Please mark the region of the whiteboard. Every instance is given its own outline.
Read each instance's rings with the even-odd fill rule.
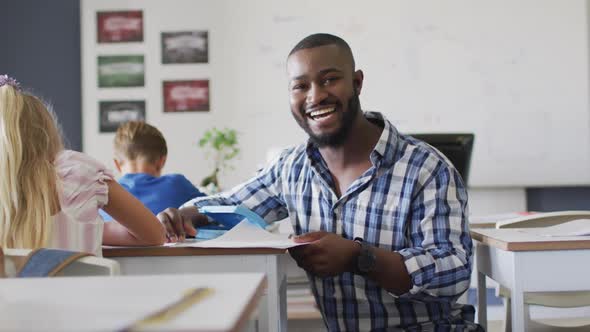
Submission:
[[[586,1],[533,0],[367,1],[289,1],[283,0],[231,1],[124,1],[126,7],[144,10],[147,38],[141,45],[118,45],[114,47],[95,44],[94,14],[97,9],[121,9],[120,0],[82,2],[84,101],[84,150],[108,162],[111,157],[112,136],[97,133],[97,99],[126,94],[144,97],[148,106],[148,121],[162,129],[171,149],[166,171],[182,172],[195,181],[207,175],[211,167],[195,145],[201,131],[212,126],[236,128],[239,132],[242,154],[238,168],[221,178],[223,183],[234,184],[251,176],[264,160],[268,149],[300,143],[306,136],[289,114],[285,57],[297,41],[311,33],[327,32],[339,35],[351,44],[357,65],[366,74],[360,103],[364,109],[382,112],[403,132],[474,132],[475,140],[470,179],[471,187],[519,187],[590,184],[590,117],[588,95],[588,13]],[[122,52],[127,48],[146,52],[146,88],[119,91],[101,91],[95,87],[96,54]],[[210,35],[210,64],[206,66],[164,66],[159,63],[159,32],[180,29],[207,28]],[[163,115],[161,108],[160,80],[164,78],[198,78],[204,76],[211,79],[211,112],[204,114]]]

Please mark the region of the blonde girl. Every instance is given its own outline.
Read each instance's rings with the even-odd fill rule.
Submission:
[[[15,248],[32,248],[47,247],[81,251],[101,256],[101,244],[114,245],[159,245],[166,241],[166,230],[153,214],[114,180],[112,173],[97,161],[82,153],[64,149],[60,132],[53,115],[42,101],[31,94],[23,92],[15,80],[5,75],[0,75],[0,247]],[[98,212],[101,207],[119,222],[103,223]]]

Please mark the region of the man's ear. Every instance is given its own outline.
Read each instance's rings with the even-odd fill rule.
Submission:
[[[363,70],[358,70],[354,72],[353,77],[353,88],[356,94],[359,95],[360,95],[362,88],[363,84],[364,74],[362,71]]]
[[[122,167],[123,161],[120,161],[115,158],[114,157],[113,161],[118,172],[121,173],[122,173]]]

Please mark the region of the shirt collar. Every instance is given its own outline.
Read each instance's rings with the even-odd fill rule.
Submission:
[[[393,164],[395,153],[397,149],[397,145],[399,136],[397,129],[379,112],[365,112],[365,117],[370,121],[383,127],[383,130],[379,139],[370,156],[371,161],[376,166],[379,162],[381,167],[388,167]]]
[[[381,135],[370,156],[371,161],[374,166],[383,167],[388,167],[393,164],[399,138],[399,134],[396,128],[379,112],[365,112],[364,114],[366,119],[384,128]],[[324,163],[318,148],[308,139],[306,150],[309,159],[313,162]]]

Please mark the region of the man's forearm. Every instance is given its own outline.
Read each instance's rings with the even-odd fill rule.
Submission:
[[[399,253],[373,247],[372,250],[376,257],[375,270],[369,273],[368,277],[376,282],[379,286],[396,295],[401,295],[408,292],[412,286],[411,278],[405,266],[403,257]]]

